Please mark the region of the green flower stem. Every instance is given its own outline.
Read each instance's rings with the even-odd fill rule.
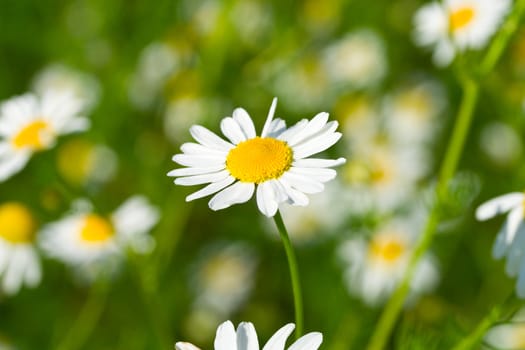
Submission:
[[[303,313],[302,294],[300,284],[298,267],[294,251],[288,234],[280,213],[278,210],[274,218],[276,224],[282,240],[287,257],[289,268],[292,286],[294,300],[296,329],[295,336],[297,340],[303,333]]]
[[[92,286],[87,299],[83,307],[66,336],[56,348],[58,350],[72,350],[81,349],[89,338],[91,334],[96,326],[105,307],[108,293],[110,288],[108,281],[101,279],[103,280],[98,281]]]

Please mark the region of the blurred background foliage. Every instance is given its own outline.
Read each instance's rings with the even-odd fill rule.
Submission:
[[[412,39],[412,16],[423,0],[363,1],[158,0],[67,1],[0,0],[0,98],[4,100],[34,88],[36,76],[53,65],[87,74],[94,82],[90,88],[97,101],[89,114],[93,124],[88,132],[61,138],[54,149],[36,155],[22,172],[0,185],[0,201],[19,201],[30,207],[40,226],[62,216],[75,198],[89,198],[101,212],[110,212],[132,194],[144,194],[162,211],[162,219],[152,232],[157,247],[146,257],[131,254],[119,274],[108,284],[79,285],[70,271],[59,263],[43,257],[44,277],[40,285],[11,297],[0,295],[0,335],[6,349],[56,349],[73,333],[76,349],[170,349],[176,340],[188,340],[204,349],[212,347],[215,328],[225,320],[254,322],[262,343],[280,326],[293,320],[293,303],[285,256],[272,222],[260,216],[253,201],[218,212],[209,211],[205,199],[188,204],[183,199],[192,189],[174,186],[165,174],[176,166],[169,160],[183,142],[190,141],[189,126],[197,122],[218,133],[220,120],[238,106],[246,108],[260,129],[273,96],[280,98],[276,114],[290,124],[324,110],[340,121],[344,136],[332,153],[350,160],[340,171],[328,200],[311,212],[284,208],[284,222],[298,222],[288,228],[296,245],[304,293],[306,330],[324,332],[323,349],[363,349],[379,315],[382,303],[367,304],[357,294],[348,292],[344,279],[346,264],[340,256],[342,242],[357,236],[369,237],[388,220],[403,220],[414,205],[424,209],[447,140],[460,96],[454,69],[437,69],[432,65],[429,52],[414,46]],[[434,289],[409,304],[400,320],[390,347],[400,349],[446,349],[459,340],[496,303],[501,301],[514,289],[514,282],[505,276],[503,263],[491,259],[491,246],[502,219],[476,224],[472,209],[481,201],[506,192],[523,190],[525,167],[523,147],[525,79],[525,30],[519,31],[497,68],[483,81],[482,94],[452,193],[446,208],[448,220],[443,222],[432,250],[441,279]],[[391,170],[380,168],[376,174],[361,162],[373,158],[359,149],[370,150],[370,141],[358,137],[375,132],[374,140],[396,132],[394,114],[408,110],[425,119],[427,131],[413,131],[424,138],[404,149],[425,151],[420,156],[398,161],[398,175],[411,183],[395,182],[396,195],[386,187],[369,190]],[[78,331],[79,317],[84,319],[85,331]],[[420,228],[411,220],[407,223],[417,233]],[[389,143],[378,141],[391,151]]]

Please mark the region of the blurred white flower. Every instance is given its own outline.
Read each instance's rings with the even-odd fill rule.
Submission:
[[[389,222],[382,227],[369,239],[358,237],[349,240],[343,243],[338,252],[341,259],[347,264],[344,275],[344,279],[349,292],[361,298],[369,305],[377,305],[385,301],[401,281],[407,268],[409,259],[413,251],[416,238],[414,233],[420,225],[414,225],[413,223]],[[436,262],[432,255],[426,254],[416,267],[414,275],[410,285],[410,298],[413,299],[419,295],[430,291],[436,286],[439,279],[439,273]]]
[[[521,137],[516,131],[515,129],[508,125],[500,122],[492,122],[484,126],[482,130],[479,141],[479,145],[481,149],[489,158],[495,164],[503,167],[513,165],[519,161],[523,152],[523,143]]]
[[[335,109],[336,118],[341,121],[343,137],[350,144],[355,146],[364,143],[370,142],[380,131],[380,122],[381,114],[376,102],[371,96],[367,95],[352,96],[342,97],[336,104]]]
[[[91,281],[101,273],[111,272],[122,259],[126,249],[129,248],[138,253],[148,253],[154,248],[154,240],[148,233],[159,220],[159,212],[155,207],[151,206],[145,197],[135,195],[122,204],[109,218],[93,212],[89,203],[83,202],[76,202],[76,207],[71,214],[56,222],[47,225],[43,228],[40,238],[40,246],[47,255],[73,267],[79,271],[80,277]]]
[[[417,143],[424,144],[435,138],[436,132],[443,124],[438,118],[446,106],[446,102],[443,87],[434,81],[425,80],[410,85],[398,90],[385,98],[382,106],[385,123],[390,135],[399,143]]]
[[[444,0],[440,2],[433,2],[424,6],[418,10],[414,18],[415,30],[414,39],[419,45],[428,46],[434,46],[434,53],[433,58],[436,64],[442,66],[448,65],[454,58],[457,52],[469,49],[480,49],[485,46],[491,37],[498,29],[504,17],[510,9],[512,2],[508,0]]]
[[[69,93],[59,93],[50,90],[41,97],[31,94],[27,94],[9,99],[0,106],[0,182],[5,180],[23,169],[33,154],[53,147],[58,136],[75,132],[86,130],[90,124],[88,119],[80,115],[83,108],[83,102]]]
[[[506,268],[506,273],[511,277],[518,277],[516,289],[517,295],[521,298],[525,298],[525,253],[523,249],[525,242],[525,226],[523,222],[525,207],[525,194],[520,192],[513,192],[497,197],[486,202],[479,206],[476,211],[476,218],[481,221],[487,220],[499,214],[508,213],[507,217],[504,224],[499,232],[493,247],[493,257],[497,259],[507,257]]]
[[[485,343],[491,345],[491,349],[501,349],[516,350],[525,349],[525,309],[521,309],[508,323],[499,324],[491,328],[487,333],[484,339]]]
[[[358,88],[362,88],[374,86],[381,82],[387,71],[387,64],[384,45],[381,39],[377,34],[370,30],[362,29],[349,34],[327,47],[323,53],[323,66],[326,71],[328,76],[333,84],[340,84],[346,87]]]
[[[138,66],[130,81],[128,89],[128,94],[131,101],[136,107],[144,109],[150,106],[160,94],[164,85],[171,75],[175,74],[179,68],[183,59],[180,52],[174,46],[161,42],[153,42],[142,50],[139,60]]]
[[[259,350],[259,344],[255,328],[251,322],[240,322],[236,332],[233,324],[228,320],[219,326],[217,330],[214,345],[214,350]],[[284,326],[273,335],[264,346],[262,350],[284,350],[286,341],[289,336],[296,326],[291,323]],[[323,341],[323,337],[321,333],[317,332],[311,332],[301,337],[292,344],[288,349],[293,350],[317,350]],[[176,350],[200,350],[190,343],[180,342],[176,342]]]
[[[252,46],[261,41],[272,27],[272,14],[267,4],[257,0],[241,0],[236,2],[231,11],[230,17],[236,29],[238,34],[245,45]],[[251,20],[246,20],[248,18]]]
[[[196,270],[192,275],[192,284],[196,294],[195,303],[195,307],[199,309],[209,309],[215,313],[221,315],[223,319],[239,308],[247,299],[255,283],[255,271],[257,263],[254,253],[249,246],[238,243],[234,243],[218,248],[208,249],[197,264]]]
[[[17,293],[23,285],[33,287],[39,284],[41,279],[41,267],[39,258],[34,248],[33,243],[36,229],[34,220],[32,214],[26,207],[21,204],[12,202],[0,204],[0,290],[9,296]]]
[[[46,67],[40,72],[36,76],[33,81],[33,89],[38,95],[43,95],[49,91],[55,91],[58,93],[68,93],[73,95],[79,100],[83,102],[83,109],[89,109],[97,104],[100,94],[100,87],[96,79],[92,76],[61,64],[53,64]]]

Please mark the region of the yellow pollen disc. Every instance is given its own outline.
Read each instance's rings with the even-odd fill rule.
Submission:
[[[27,243],[32,241],[33,236],[35,229],[35,222],[29,210],[24,206],[17,203],[6,203],[0,207],[0,237],[12,243]]]
[[[406,250],[405,244],[401,241],[390,238],[386,239],[382,238],[374,238],[370,244],[369,253],[372,258],[376,260],[386,261],[387,262],[392,263],[399,259],[403,255]]]
[[[100,243],[108,240],[113,236],[114,232],[112,225],[104,218],[94,214],[90,214],[85,217],[83,226],[81,230],[81,239],[89,243]]]
[[[293,152],[286,142],[271,138],[263,138],[257,137],[240,143],[228,153],[226,160],[226,167],[232,176],[242,182],[259,183],[272,179],[277,179],[290,168],[293,158]]]
[[[450,13],[449,20],[449,26],[451,33],[466,26],[473,20],[475,13],[474,9],[471,7],[462,7]]]
[[[30,148],[34,150],[41,150],[46,148],[48,143],[45,138],[50,136],[51,130],[47,122],[42,120],[38,120],[31,123],[26,126],[12,139],[12,143],[15,148]]]

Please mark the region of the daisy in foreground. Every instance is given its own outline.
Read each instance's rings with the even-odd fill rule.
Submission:
[[[236,332],[231,321],[226,321],[218,327],[214,344],[214,350],[259,350],[259,345],[256,331],[252,323],[248,322],[244,322],[240,323]],[[264,346],[262,350],[284,350],[286,341],[289,336],[296,326],[291,323],[284,326],[273,335]],[[311,332],[301,337],[288,348],[290,350],[317,350],[322,342],[323,338],[321,333],[317,332]],[[176,350],[200,350],[197,347],[189,343],[181,342],[177,342],[175,346]]]
[[[495,198],[484,203],[476,209],[476,218],[481,221],[487,220],[499,214],[508,213],[506,221],[499,232],[494,244],[492,254],[495,259],[507,258],[506,268],[506,272],[509,276],[514,277],[518,276],[517,287],[517,295],[521,298],[525,298],[525,253],[522,248],[525,244],[525,226],[523,222],[525,211],[525,194],[520,192],[513,192]]]
[[[89,203],[77,202],[77,207],[71,214],[60,220],[44,227],[40,241],[42,249],[51,257],[55,258],[77,269],[81,276],[90,280],[96,278],[100,272],[111,271],[122,258],[126,249],[130,248],[138,253],[146,253],[152,249],[154,242],[148,233],[157,222],[159,218],[159,213],[157,209],[149,204],[146,198],[139,196],[135,196],[129,199],[108,217],[94,213]]]
[[[335,121],[328,122],[328,113],[319,113],[310,121],[304,119],[288,129],[283,120],[273,118],[278,99],[274,99],[261,134],[257,137],[253,122],[247,112],[241,108],[235,109],[232,117],[226,117],[221,122],[221,129],[228,142],[202,126],[195,125],[190,128],[190,132],[197,143],[186,143],[181,146],[182,153],[174,156],[173,161],[187,167],[170,171],[167,176],[177,177],[174,184],[189,186],[210,183],[206,187],[188,196],[185,200],[190,201],[216,193],[209,202],[209,207],[213,210],[220,210],[249,200],[255,192],[258,208],[265,216],[272,217],[276,214],[279,203],[286,202],[293,205],[305,206],[310,202],[306,194],[322,192],[324,188],[323,183],[335,178],[336,171],[328,168],[345,163],[344,157],[334,160],[327,159],[307,158],[331,147],[340,139],[341,133],[335,131],[339,124]]]
[[[32,287],[38,285],[41,279],[41,268],[39,259],[33,245],[36,226],[32,214],[24,205],[14,202],[11,202],[0,205],[0,290],[9,295],[17,294],[23,284]]]
[[[57,136],[85,130],[89,127],[89,120],[84,117],[80,116],[84,105],[82,101],[70,93],[49,92],[41,96],[30,94],[15,97],[3,103],[0,107],[0,181],[4,181],[24,168],[33,153],[54,147]]]
[[[425,46],[435,46],[433,57],[435,63],[444,67],[453,61],[457,51],[464,51],[468,49],[479,49],[485,46],[491,37],[498,29],[504,17],[508,13],[512,2],[508,0],[445,0],[429,3],[418,10],[414,18],[415,28],[415,41],[419,44]]]

